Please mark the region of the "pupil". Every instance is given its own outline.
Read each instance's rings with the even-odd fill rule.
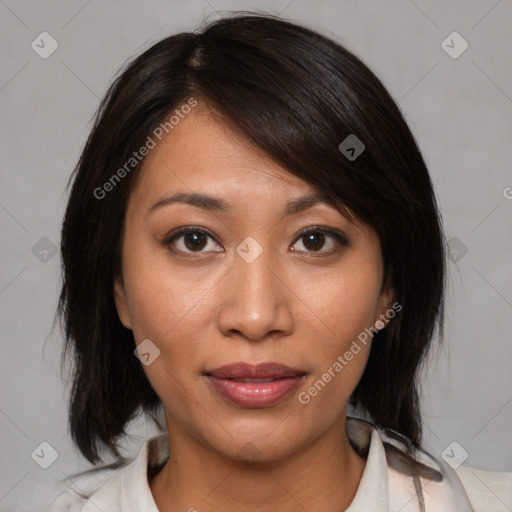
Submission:
[[[306,248],[316,249],[320,249],[323,246],[324,236],[322,233],[314,233],[306,235],[306,243],[304,244]],[[317,242],[321,242],[320,244]],[[310,245],[310,247],[307,246]]]
[[[185,235],[185,244],[187,248],[192,250],[197,249],[201,249],[204,247],[205,243],[206,237],[204,234],[200,233],[189,233]],[[187,242],[192,241],[191,245]]]

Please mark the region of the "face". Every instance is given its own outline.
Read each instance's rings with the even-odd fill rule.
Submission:
[[[364,371],[371,342],[361,343],[361,333],[383,318],[392,301],[391,290],[382,286],[383,270],[379,239],[370,228],[355,224],[326,202],[297,201],[316,192],[311,185],[288,172],[223,124],[203,104],[185,117],[146,157],[128,202],[125,221],[122,278],[115,281],[114,294],[120,321],[132,331],[147,363],[142,367],[163,404],[171,440],[189,439],[230,458],[239,458],[248,441],[257,447],[261,457],[274,461],[301,448],[345,419],[347,401]],[[184,193],[208,196],[193,200]]]

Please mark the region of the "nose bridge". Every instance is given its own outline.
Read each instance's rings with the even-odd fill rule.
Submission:
[[[291,329],[291,314],[288,301],[286,287],[275,274],[279,275],[279,261],[269,248],[264,249],[254,240],[249,237],[238,246],[233,261],[234,267],[228,282],[226,296],[222,299],[220,319],[220,328],[226,334],[233,331],[237,331],[252,340],[259,340],[272,331],[281,331],[288,334]]]
[[[276,278],[275,262],[275,258],[269,249],[263,250],[260,254],[248,259],[240,255],[241,249],[240,249],[237,256],[235,266],[235,273],[239,285],[237,288],[243,293],[243,297],[246,304],[254,303],[254,306],[260,307],[265,304],[269,304],[276,300],[274,286]],[[251,248],[249,254],[256,249]]]

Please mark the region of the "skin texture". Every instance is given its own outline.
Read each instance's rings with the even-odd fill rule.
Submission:
[[[369,353],[369,343],[305,406],[296,397],[319,379],[365,328],[372,327],[393,304],[393,293],[389,286],[382,288],[383,266],[379,239],[371,229],[354,223],[326,203],[286,217],[282,216],[287,201],[314,192],[314,187],[288,172],[228,127],[216,113],[201,102],[147,155],[128,202],[123,247],[123,278],[115,280],[114,293],[119,319],[132,330],[137,344],[148,338],[160,349],[160,356],[143,369],[164,406],[171,456],[165,467],[149,482],[157,507],[163,512],[195,509],[200,512],[225,510],[268,511],[343,511],[353,500],[366,463],[352,448],[345,433],[346,405],[364,370]],[[203,371],[237,361],[281,363],[307,372],[298,389],[270,407],[246,409],[235,405],[214,391]],[[221,198],[231,206],[231,212],[210,211],[188,204],[175,203],[148,212],[160,198],[178,192],[206,193]],[[196,250],[190,235],[180,236],[166,247],[164,240],[174,229],[185,226],[202,226],[216,238],[204,237]],[[328,234],[313,241],[299,234],[304,228],[317,225],[344,231],[349,243],[344,247]],[[250,235],[264,251],[250,264],[236,253],[236,248]],[[247,453],[252,453],[257,462],[246,462]]]

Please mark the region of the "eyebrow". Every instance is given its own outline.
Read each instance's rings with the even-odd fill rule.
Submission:
[[[220,198],[205,194],[197,193],[186,193],[180,192],[161,198],[148,209],[148,215],[156,210],[172,204],[179,203],[192,205],[208,211],[215,211],[225,213],[233,211],[230,205]],[[311,195],[307,195],[292,199],[286,205],[283,212],[283,217],[293,215],[320,204],[326,204],[334,206],[333,201],[324,194],[320,193]]]

